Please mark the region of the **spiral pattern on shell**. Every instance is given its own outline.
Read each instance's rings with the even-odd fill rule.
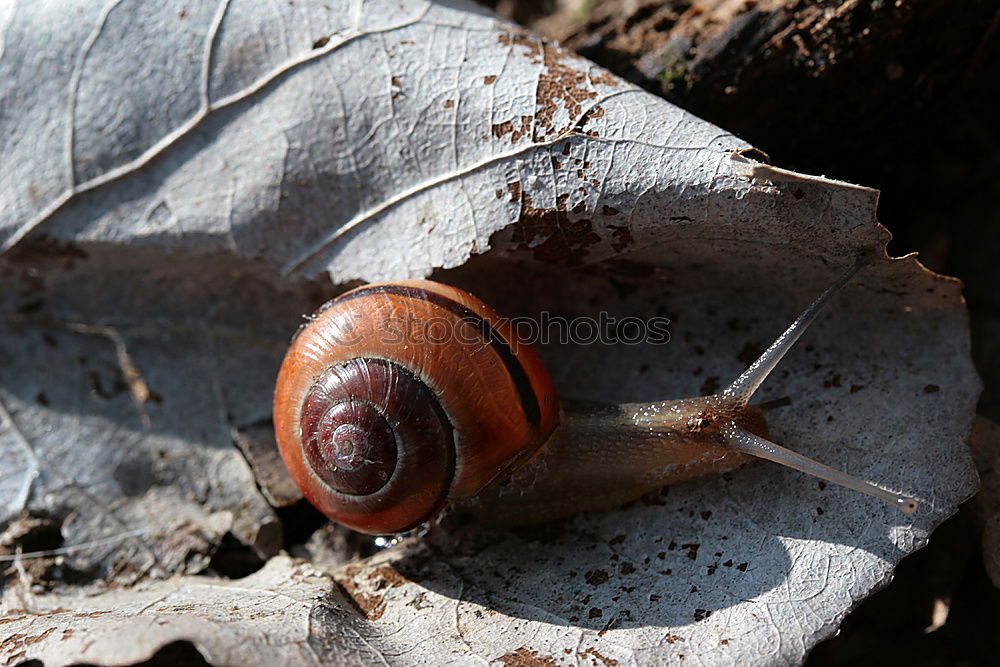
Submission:
[[[357,530],[372,533],[399,533],[433,518],[449,499],[468,498],[533,455],[557,425],[558,406],[551,380],[531,346],[518,340],[512,327],[488,306],[462,290],[428,281],[410,281],[357,288],[324,305],[297,334],[282,365],[275,394],[274,418],[277,441],[286,465],[307,498],[328,517]]]

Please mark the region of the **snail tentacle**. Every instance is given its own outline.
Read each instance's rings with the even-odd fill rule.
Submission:
[[[818,478],[889,502],[906,514],[913,514],[918,506],[917,501],[912,498],[883,489],[857,477],[831,467],[792,451],[744,429],[734,427],[724,429],[722,433],[723,442],[731,449],[752,455],[756,457],[772,461]]]
[[[718,395],[730,405],[747,405],[755,392],[805,332],[832,297],[841,290],[862,266],[860,258],[814,301],[799,316],[768,348],[760,357]]]
[[[730,449],[778,463],[816,477],[887,501],[905,513],[912,514],[918,507],[914,499],[885,490],[875,485],[789,450],[746,428],[732,422],[720,431],[721,441]],[[860,258],[799,315],[799,316],[750,367],[714,398],[719,398],[719,403],[711,406],[711,410],[724,412],[734,410],[748,409],[750,400],[756,391],[804,333],[830,299],[844,287],[863,265],[864,257]]]

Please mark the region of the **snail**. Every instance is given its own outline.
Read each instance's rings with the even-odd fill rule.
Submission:
[[[660,487],[710,472],[725,472],[758,456],[887,501],[906,513],[916,512],[917,502],[810,459],[770,442],[762,408],[748,404],[752,396],[829,300],[862,266],[859,261],[827,288],[747,370],[716,395],[640,404],[602,405],[558,400],[552,381],[532,346],[519,340],[511,324],[477,298],[457,288],[421,279],[365,286],[349,291],[322,306],[296,334],[278,375],[273,414],[277,442],[285,464],[307,499],[329,518],[363,533],[382,534],[404,532],[431,520],[450,502],[494,523],[533,523],[619,506]]]

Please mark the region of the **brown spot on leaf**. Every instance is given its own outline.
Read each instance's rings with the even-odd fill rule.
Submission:
[[[30,646],[41,642],[57,629],[55,627],[51,627],[40,634],[28,636],[29,635],[14,635],[20,638],[20,644],[23,646]],[[4,645],[0,644],[0,649],[2,649]]]
[[[368,577],[369,581],[373,580],[377,578],[376,587],[379,590],[388,587],[393,588],[403,586],[411,581],[392,567],[388,565],[383,565],[373,570]]]
[[[498,658],[498,661],[509,667],[555,667],[558,663],[554,658],[546,656],[542,656],[536,651],[531,650],[525,647],[521,647],[515,651],[504,655]]]
[[[444,101],[443,107],[446,109],[451,109],[455,107],[455,100],[451,99],[450,99]]]
[[[594,232],[592,219],[582,218],[571,221],[568,216],[568,194],[558,196],[555,208],[547,209],[534,208],[530,195],[521,191],[518,183],[521,205],[520,218],[512,230],[512,240],[519,249],[530,250],[538,261],[554,263],[578,264],[587,253],[589,247],[600,242],[601,238]],[[582,203],[571,212],[580,213],[585,209]]]
[[[511,143],[516,143],[529,134],[533,117],[529,115],[523,115],[520,119],[520,124],[516,126],[515,121],[510,120],[492,125],[492,133],[497,139],[502,138],[509,133]]]
[[[511,196],[509,201],[514,202],[520,200],[522,191],[520,182],[508,183],[507,188]]]
[[[528,57],[534,59],[538,58],[541,48],[541,43],[537,38],[533,38],[530,32],[524,29],[514,28],[498,36],[498,42],[502,45],[506,46],[519,45],[528,48]]]
[[[589,78],[595,84],[616,87],[621,85],[614,75],[610,72],[604,71],[606,72],[599,72]],[[603,116],[603,109],[602,114]]]
[[[330,40],[328,36],[323,36],[313,42],[312,47],[314,49],[318,49],[322,48],[328,44]]]
[[[617,667],[620,663],[614,659],[608,658],[599,653],[595,648],[592,647],[581,653],[577,653],[579,657],[585,657],[588,655],[592,656],[601,662],[607,667]]]
[[[484,84],[489,85],[493,85],[496,81],[498,76],[494,75],[486,75],[488,76],[484,76]]]
[[[504,135],[512,133],[514,130],[512,121],[503,121],[505,122],[494,124],[492,126],[492,133],[497,138],[502,138]]]
[[[337,579],[336,582],[344,592],[347,599],[352,602],[356,610],[371,621],[379,621],[385,610],[384,597],[376,594],[369,594],[358,591],[357,586],[351,578],[346,579]]]
[[[585,103],[598,97],[594,85],[619,86],[618,82],[608,72],[590,76],[591,67],[578,56],[566,49],[546,43],[526,33],[512,31],[499,35],[499,42],[505,46],[520,46],[527,50],[522,54],[534,63],[542,65],[536,88],[536,125],[533,139],[539,141],[568,132],[584,120]],[[569,125],[564,127],[554,127],[554,118],[561,107],[569,114]],[[591,117],[598,118],[605,112],[600,108],[590,110]],[[596,131],[590,130],[587,134],[597,136]]]

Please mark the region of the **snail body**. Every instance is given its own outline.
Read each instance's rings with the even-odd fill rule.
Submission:
[[[761,436],[766,436],[767,428],[762,411],[752,405],[741,411],[718,410],[714,415],[711,397],[649,403],[609,405],[566,401],[561,412],[560,426],[546,442],[541,453],[515,469],[503,483],[490,485],[460,505],[483,520],[495,524],[533,523],[556,519],[582,512],[612,509],[666,485],[712,473],[722,473],[743,465],[754,457],[725,445],[720,439],[719,424],[734,423]]]
[[[377,534],[403,532],[431,519],[448,503],[459,504],[491,523],[530,523],[619,506],[666,484],[737,467],[753,457],[766,458],[892,502],[905,512],[914,512],[917,503],[770,443],[762,410],[749,404],[750,397],[815,317],[821,307],[858,270],[856,265],[821,295],[752,366],[718,395],[641,404],[605,405],[558,401],[550,376],[534,351],[496,311],[466,291],[426,280],[379,284],[357,288],[325,304],[296,335],[279,372],[274,404],[275,433],[282,458],[307,499],[330,518],[359,531]]]

